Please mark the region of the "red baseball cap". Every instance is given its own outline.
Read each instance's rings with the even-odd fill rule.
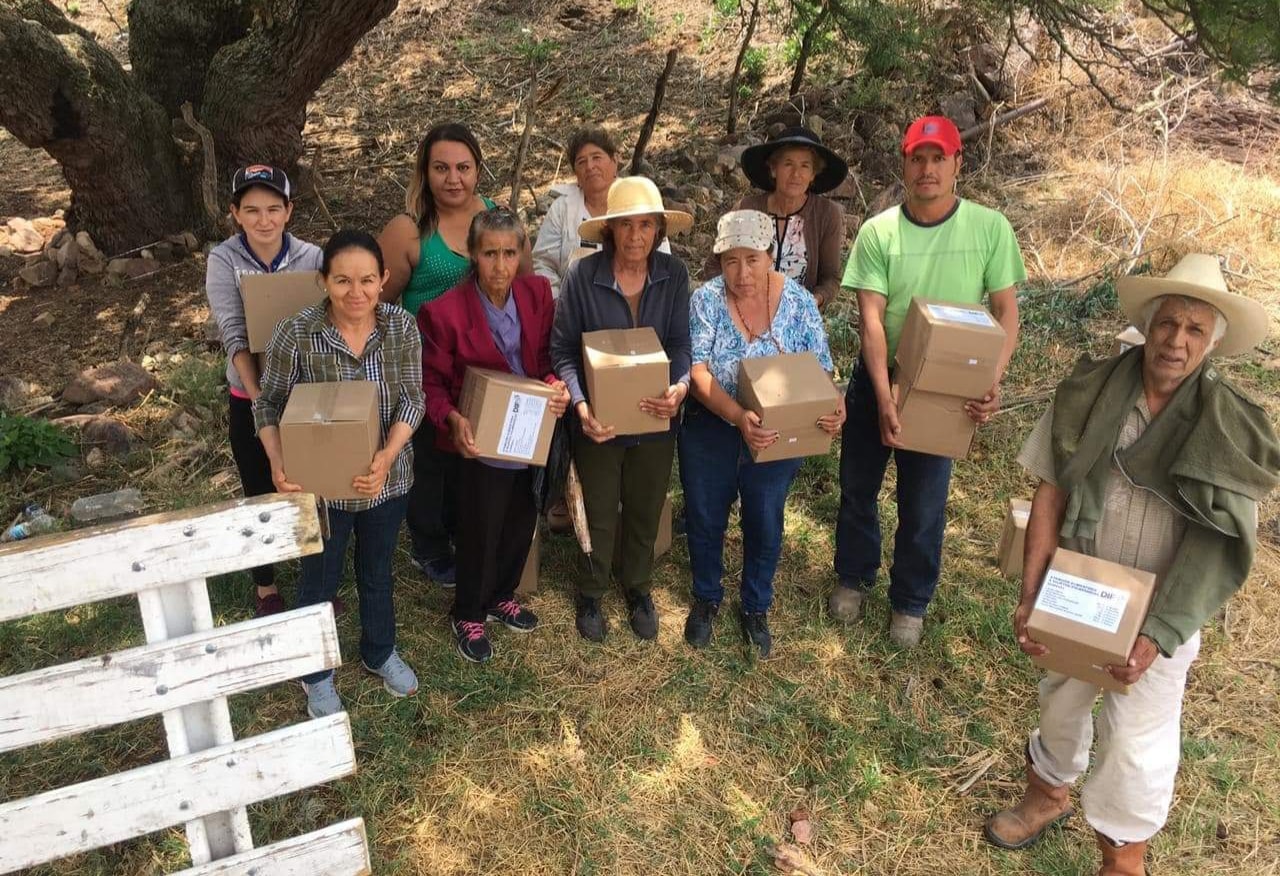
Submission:
[[[956,125],[946,116],[923,116],[912,122],[907,129],[902,142],[902,152],[909,155],[922,145],[930,144],[938,146],[947,157],[962,151],[962,143],[960,133]]]

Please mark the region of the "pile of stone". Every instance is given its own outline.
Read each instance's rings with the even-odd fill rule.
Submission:
[[[141,277],[159,270],[163,262],[177,261],[201,250],[201,243],[190,231],[169,235],[164,239],[125,257],[109,258],[104,255],[86,231],[73,233],[65,227],[61,218],[28,220],[20,217],[8,220],[0,234],[0,256],[17,255],[25,258],[25,263],[18,273],[19,278],[30,286],[36,288],[73,286],[88,277],[103,275],[117,282]]]

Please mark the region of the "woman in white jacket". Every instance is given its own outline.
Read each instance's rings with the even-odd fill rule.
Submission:
[[[600,249],[600,243],[581,240],[578,227],[585,221],[605,214],[608,190],[618,174],[617,147],[610,135],[600,127],[579,129],[572,136],[565,151],[577,181],[552,187],[561,194],[550,206],[537,235],[532,254],[535,273],[550,281],[553,297],[558,298],[561,282],[573,261]],[[659,248],[664,252],[670,252],[669,243],[664,239]]]

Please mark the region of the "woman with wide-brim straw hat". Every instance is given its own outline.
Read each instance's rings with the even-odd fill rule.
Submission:
[[[657,248],[665,236],[689,230],[693,222],[690,214],[666,209],[655,183],[644,177],[622,177],[610,186],[605,214],[581,223],[579,233],[585,240],[602,242],[603,250],[574,262],[565,278],[557,305],[550,352],[555,370],[568,387],[577,419],[571,438],[573,460],[582,486],[592,552],[577,585],[576,626],[583,638],[602,642],[608,628],[599,605],[614,578],[625,591],[632,631],[643,640],[657,635],[658,619],[650,595],[654,543],[671,473],[680,408],[688,393],[691,349],[689,330],[689,276],[680,259]],[[670,361],[670,384],[661,396],[640,401],[641,411],[670,423],[668,430],[642,435],[620,435],[595,419],[582,374],[582,335],[588,331],[653,327]]]
[[[1165,277],[1129,276],[1119,279],[1116,286],[1121,307],[1132,323],[1146,335],[1163,298],[1170,295],[1199,300],[1213,306],[1221,316],[1214,331],[1221,336],[1207,355],[1214,356],[1232,356],[1245,352],[1262,342],[1269,330],[1269,320],[1265,308],[1256,300],[1228,291],[1217,256],[1194,253],[1183,257]]]
[[[847,162],[823,144],[815,133],[803,126],[786,128],[773,140],[747,148],[742,154],[741,165],[745,176],[759,192],[741,198],[735,209],[760,211],[770,215],[775,222],[774,270],[798,282],[813,294],[820,308],[824,308],[838,296],[843,265],[844,220],[842,208],[823,195],[840,185],[848,175]],[[720,274],[719,260],[712,254],[704,265],[703,277],[708,280]]]

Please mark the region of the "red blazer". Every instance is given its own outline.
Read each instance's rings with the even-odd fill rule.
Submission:
[[[426,400],[426,417],[437,427],[436,444],[440,449],[456,452],[447,425],[448,414],[456,409],[467,367],[471,366],[511,373],[511,369],[494,341],[474,279],[469,277],[439,297],[423,304],[416,317],[422,339],[423,387]],[[554,311],[554,303],[549,282],[543,277],[530,274],[515,277],[511,290],[521,325],[521,360],[528,377],[552,384],[559,380],[552,368],[549,349]]]

